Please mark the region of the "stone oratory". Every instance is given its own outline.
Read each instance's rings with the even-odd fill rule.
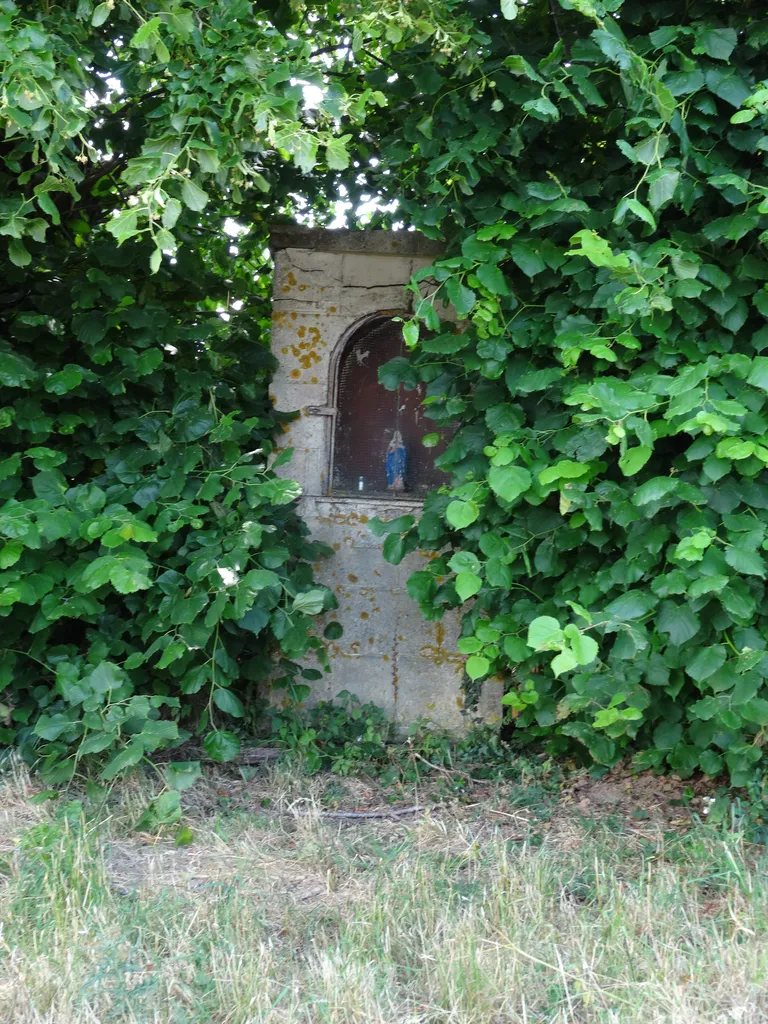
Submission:
[[[315,538],[329,544],[336,553],[316,566],[318,580],[334,591],[340,607],[326,617],[341,622],[344,635],[329,644],[332,672],[312,685],[312,699],[332,699],[343,689],[380,706],[401,728],[423,717],[444,728],[460,732],[468,725],[462,692],[464,658],[457,653],[458,617],[449,613],[440,623],[426,623],[406,590],[407,577],[428,559],[427,553],[415,552],[395,567],[382,558],[382,539],[375,537],[366,524],[376,515],[385,520],[419,512],[424,493],[449,479],[433,466],[436,450],[423,447],[420,438],[436,429],[424,413],[419,390],[389,392],[378,383],[378,367],[402,353],[401,325],[392,318],[408,315],[413,293],[404,291],[414,272],[433,261],[442,247],[412,232],[330,230],[288,226],[273,230],[270,246],[275,262],[272,347],[279,364],[273,382],[273,400],[277,410],[300,413],[286,424],[281,446],[294,448],[294,458],[278,472],[297,480],[302,488],[299,510]],[[490,722],[499,720],[501,684],[491,679],[484,684],[476,716]]]

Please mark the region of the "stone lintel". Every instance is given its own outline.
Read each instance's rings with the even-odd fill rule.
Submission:
[[[325,252],[348,253],[367,253],[373,255],[389,255],[439,257],[444,251],[444,243],[429,239],[415,231],[363,230],[314,228],[296,224],[273,225],[270,235],[269,248],[272,253],[285,249],[304,249]]]

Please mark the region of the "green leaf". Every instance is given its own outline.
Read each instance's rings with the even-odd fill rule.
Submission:
[[[91,25],[94,27],[99,27],[107,21],[114,5],[109,2],[101,2],[95,8],[91,17]]]
[[[565,644],[565,636],[558,620],[548,616],[539,616],[532,621],[528,629],[526,642],[534,651],[557,650]]]
[[[217,707],[225,713],[233,717],[240,718],[244,717],[245,711],[242,703],[238,697],[229,690],[219,687],[214,691],[213,700]]]
[[[570,649],[565,649],[555,656],[551,663],[551,668],[556,678],[565,672],[571,671],[578,666],[579,663],[574,653]]]
[[[32,363],[28,360],[14,353],[0,351],[0,384],[13,388],[18,387],[27,388],[30,382],[35,379],[37,373]]]
[[[345,136],[342,138],[331,139],[326,146],[326,162],[329,169],[338,170],[344,170],[350,165],[350,157],[345,142],[351,136]]]
[[[492,466],[488,473],[488,481],[494,493],[507,502],[512,502],[531,487],[532,479],[529,471],[518,466]]]
[[[704,53],[717,60],[728,61],[737,43],[737,32],[732,28],[721,28],[703,27],[696,32],[696,43],[692,52],[699,54]]]
[[[164,767],[165,778],[170,789],[179,791],[183,791],[191,787],[202,775],[200,761],[186,761],[184,762],[169,762]]]
[[[656,727],[653,733],[653,742],[655,747],[660,750],[671,750],[680,740],[682,733],[682,727],[679,723],[673,722],[663,722]]]
[[[747,550],[732,545],[725,548],[725,561],[738,572],[747,575],[754,575],[762,578],[766,577],[766,565],[762,556],[755,551]]]
[[[182,205],[176,198],[169,198],[166,202],[162,215],[162,224],[165,229],[172,230],[176,224],[183,209]]]
[[[577,479],[589,474],[589,467],[583,463],[576,462],[569,460],[560,461],[544,470],[539,475],[539,482],[544,485],[547,485],[562,479]]]
[[[507,590],[512,587],[514,580],[512,569],[498,557],[492,557],[487,560],[485,568],[487,584],[491,587],[498,587]]]
[[[36,497],[46,501],[52,505],[59,505],[63,503],[63,496],[68,486],[65,478],[61,472],[55,469],[42,472],[32,477],[31,484]]]
[[[530,656],[530,650],[525,642],[520,638],[516,636],[506,636],[503,642],[503,649],[506,656],[511,662],[516,664],[527,660]]]
[[[21,542],[17,540],[7,542],[0,550],[0,569],[5,570],[16,564],[19,560],[24,550]]]
[[[514,20],[518,13],[517,0],[501,0],[501,12],[504,18],[508,20]]]
[[[631,198],[622,200],[617,209],[614,219],[617,223],[623,220],[626,212],[630,212],[650,226],[654,231],[656,228],[656,222],[650,210],[636,199]]]
[[[32,259],[31,255],[23,243],[23,242],[17,239],[12,239],[9,244],[8,253],[11,263],[20,268],[26,267],[31,263]]]
[[[494,295],[499,295],[504,296],[509,294],[509,290],[503,273],[499,267],[493,264],[487,263],[483,263],[478,266],[475,271],[476,275],[483,286]]]
[[[81,368],[73,364],[69,364],[60,371],[46,378],[44,387],[47,392],[58,395],[65,394],[81,384],[83,379]]]
[[[480,577],[469,572],[460,572],[457,576],[455,582],[455,588],[458,595],[462,601],[466,601],[477,593],[482,587],[482,581]]]
[[[486,676],[490,668],[490,661],[486,657],[479,655],[472,655],[467,660],[465,667],[466,672],[470,679],[475,680]]]
[[[101,772],[100,777],[105,780],[110,780],[114,778],[125,770],[134,766],[144,757],[145,751],[143,743],[138,740],[133,740],[125,747],[117,752],[110,760]]]
[[[656,212],[673,198],[680,179],[680,172],[672,168],[659,168],[649,173],[647,177],[648,187],[648,203],[652,211]]]
[[[668,634],[670,642],[676,645],[680,645],[691,639],[700,631],[700,620],[688,606],[679,606],[670,601],[662,602],[660,610],[656,618],[656,627],[659,632]]]
[[[530,278],[532,278],[546,269],[546,265],[542,259],[528,244],[521,241],[517,241],[510,244],[509,249],[509,253],[512,259],[519,268]]]
[[[295,596],[293,603],[293,610],[310,615],[315,615],[320,613],[323,609],[327,591],[319,589],[313,589]]]
[[[568,251],[567,255],[583,255],[594,265],[600,267],[608,267],[614,269],[627,269],[629,265],[628,257],[622,253],[615,256],[608,241],[600,236],[593,230],[583,229],[572,236],[570,240],[572,245],[578,245],[578,247]]]
[[[695,654],[684,666],[686,673],[697,682],[701,682],[707,679],[723,666],[726,660],[726,650],[724,646],[719,645],[699,648]]]
[[[746,382],[768,393],[768,357],[759,356],[752,359],[752,367]]]
[[[463,529],[470,525],[479,517],[479,509],[476,503],[472,501],[452,500],[447,507],[445,514],[447,522],[455,529]]]
[[[410,515],[403,515],[387,521],[383,521],[377,517],[373,518],[369,524],[370,531],[376,536],[382,536],[394,533],[402,533],[411,529],[415,522],[415,518]]]
[[[597,642],[591,637],[583,633],[579,633],[570,639],[570,645],[576,660],[579,665],[585,666],[591,664],[597,657],[599,648]]]
[[[116,239],[120,246],[128,239],[138,234],[138,211],[135,209],[129,209],[119,214],[107,223],[106,228]]]
[[[472,573],[478,575],[481,571],[481,563],[474,553],[467,551],[457,551],[451,558],[448,563],[449,568],[455,573],[466,572]]]
[[[217,762],[225,762],[233,760],[240,753],[240,740],[234,733],[224,730],[217,730],[208,733],[203,742],[204,751],[210,759]]]
[[[103,662],[87,675],[83,677],[83,682],[89,686],[95,693],[106,694],[119,687],[126,681],[126,675],[121,667],[111,662]]]
[[[629,448],[619,459],[619,466],[625,476],[632,476],[645,466],[653,453],[651,448],[644,446],[640,446],[633,448]]]
[[[161,21],[159,17],[154,17],[144,22],[131,38],[130,45],[134,47],[139,47],[149,45],[154,47],[154,39],[158,34],[161,25]]]
[[[181,193],[183,202],[186,207],[196,212],[202,211],[207,205],[209,201],[209,195],[191,179],[185,178],[182,184]]]
[[[632,498],[632,503],[636,505],[644,505],[654,501],[662,500],[678,489],[678,479],[670,477],[654,477],[638,488],[635,492]]]
[[[650,612],[658,603],[658,599],[651,593],[639,590],[630,590],[607,605],[603,612],[613,619],[620,621],[629,621],[642,618]]]
[[[465,286],[458,277],[451,277],[446,281],[445,286],[446,293],[449,300],[455,308],[457,315],[461,318],[465,317],[474,307],[476,300],[476,293],[471,289]]]

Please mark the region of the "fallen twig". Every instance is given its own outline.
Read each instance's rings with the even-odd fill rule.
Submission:
[[[449,768],[435,764],[424,757],[421,754],[411,747],[411,752],[414,758],[420,761],[432,769],[449,777],[456,776],[463,778],[472,784],[482,784],[489,780],[479,780],[467,773],[459,769]]]
[[[406,808],[394,808],[377,811],[328,811],[290,810],[291,814],[302,816],[310,816],[315,815],[322,818],[343,819],[379,819],[391,817],[400,817],[427,809],[425,805],[416,805]]]

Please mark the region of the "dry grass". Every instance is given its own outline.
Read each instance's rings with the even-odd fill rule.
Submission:
[[[521,821],[475,807],[470,815],[439,811],[412,820],[347,825],[288,813],[296,804],[297,780],[274,775],[270,788],[279,813],[211,813],[216,791],[201,788],[189,816],[196,842],[183,848],[129,831],[146,796],[146,782],[125,783],[102,814],[91,819],[76,808],[31,807],[23,772],[0,782],[4,874],[0,889],[0,1020],[5,1024],[248,1024],[327,1024],[586,1024],[592,1022],[659,1024],[749,1024],[768,1020],[768,890],[762,853],[746,849],[738,838],[701,829],[679,838],[573,825],[537,846],[519,840]],[[314,807],[311,790],[300,806]]]

